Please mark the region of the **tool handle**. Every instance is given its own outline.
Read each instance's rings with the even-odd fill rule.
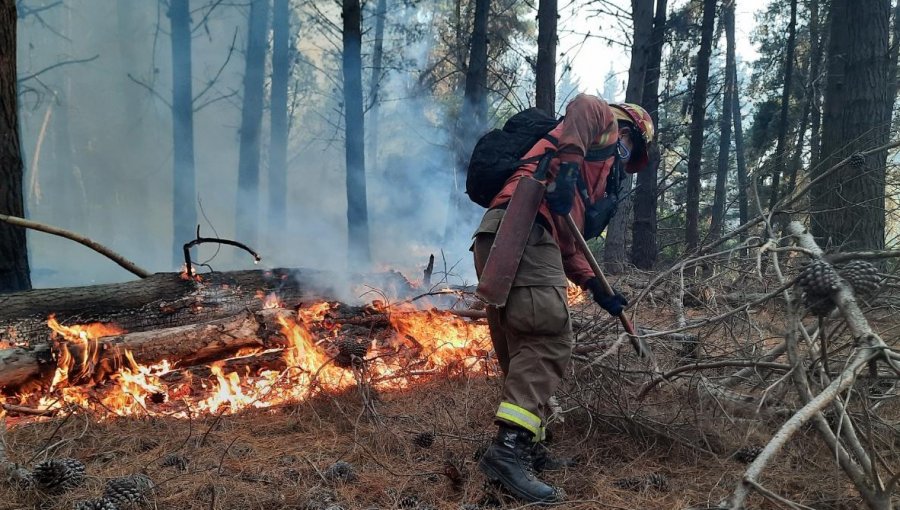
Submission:
[[[570,212],[564,216],[567,225],[580,250],[584,255],[591,267],[594,273],[600,281],[605,292],[609,295],[613,295],[614,291],[602,271],[596,259],[593,255],[586,241],[577,226]],[[637,338],[633,325],[623,312],[618,317],[623,327],[628,334],[637,353],[642,357],[646,355],[646,347],[641,340]]]

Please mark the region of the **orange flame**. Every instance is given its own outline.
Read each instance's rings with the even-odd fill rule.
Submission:
[[[586,291],[569,280],[567,290],[567,301],[569,306],[577,305],[583,303],[586,298]]]
[[[78,370],[74,375],[73,379],[80,379],[93,374],[99,355],[99,345],[98,338],[121,334],[126,331],[114,324],[92,323],[84,325],[63,326],[56,320],[55,315],[51,314],[48,319],[48,325],[53,332],[62,337],[62,341],[57,338],[53,339],[58,351],[57,369],[51,384],[51,390],[69,380],[70,372],[77,366]],[[69,344],[75,346],[81,350],[81,356],[77,363],[69,348]]]

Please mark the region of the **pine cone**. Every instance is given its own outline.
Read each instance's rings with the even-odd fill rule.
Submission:
[[[614,481],[615,486],[621,489],[636,491],[640,491],[644,487],[645,479],[642,477],[628,477],[620,479]]]
[[[325,471],[324,476],[331,481],[342,482],[351,482],[356,480],[356,475],[351,464],[344,461],[338,461],[333,464]]]
[[[405,509],[413,509],[418,507],[419,503],[418,499],[414,496],[406,496],[400,499],[398,503],[398,508]]]
[[[121,510],[113,502],[105,498],[98,498],[98,499],[78,501],[74,506],[74,510]]]
[[[61,493],[78,486],[84,481],[85,473],[85,467],[82,462],[71,458],[61,458],[57,459],[51,459],[40,463],[35,466],[33,472],[34,481],[36,488],[44,492],[51,493]]]
[[[423,432],[416,435],[413,440],[414,444],[420,447],[425,448],[430,448],[434,444],[435,438],[434,433],[430,432]]]
[[[849,165],[854,168],[860,168],[864,166],[866,161],[865,157],[861,152],[857,152],[852,154],[849,161]]]
[[[817,260],[807,265],[802,271],[797,281],[797,285],[806,292],[819,295],[830,295],[838,289],[838,275],[828,263],[820,260]]]
[[[135,474],[127,476],[112,479],[107,482],[104,493],[104,498],[108,499],[121,509],[126,508],[130,505],[144,500],[146,495],[153,489],[154,485],[152,481],[147,476],[140,474]]]
[[[162,460],[161,465],[164,467],[174,467],[180,471],[186,471],[189,462],[187,458],[183,455],[178,453],[170,453],[165,456]]]
[[[756,458],[762,451],[763,447],[756,445],[751,445],[742,447],[735,452],[732,456],[732,458],[740,462],[747,464],[752,463]]]
[[[853,260],[838,268],[838,272],[842,278],[846,280],[852,287],[856,295],[865,297],[874,294],[878,289],[880,285],[881,279],[875,266],[867,262],[860,260]]]
[[[669,491],[669,483],[668,478],[664,475],[660,473],[652,473],[646,477],[646,484],[647,488],[665,492]]]
[[[838,289],[838,274],[827,262],[816,260],[807,265],[801,272],[797,280],[797,285],[803,292],[804,303],[811,312],[819,316],[827,316],[835,306],[830,296]]]
[[[345,368],[351,367],[356,363],[361,362],[365,357],[368,351],[368,344],[364,342],[358,342],[352,339],[346,338],[337,343],[339,354],[334,358],[335,365]]]

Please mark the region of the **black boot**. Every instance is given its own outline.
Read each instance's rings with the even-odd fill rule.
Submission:
[[[574,459],[566,458],[557,458],[551,457],[549,449],[544,442],[534,443],[532,449],[533,467],[535,471],[539,472],[548,471],[558,471],[578,465]]]
[[[532,435],[524,430],[501,424],[499,428],[497,436],[482,457],[479,463],[480,470],[491,480],[499,482],[517,497],[528,502],[558,503],[564,499],[564,492],[560,489],[548,485],[536,477],[533,471],[532,449],[533,449]]]

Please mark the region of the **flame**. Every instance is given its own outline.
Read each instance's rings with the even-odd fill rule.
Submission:
[[[68,381],[73,368],[79,368],[72,379],[79,379],[89,376],[94,372],[99,356],[99,345],[98,338],[121,334],[126,331],[114,324],[92,323],[84,325],[63,326],[56,320],[55,315],[50,314],[47,324],[57,336],[52,339],[57,349],[57,368],[51,384],[51,390]],[[73,345],[80,349],[81,353],[80,359],[76,361],[68,345]]]
[[[263,291],[256,291],[256,297],[263,301],[263,309],[283,308],[284,304],[276,293],[272,292],[266,295]]]
[[[192,263],[191,266],[191,276],[188,275],[188,267],[186,263],[182,263],[180,270],[180,278],[187,281],[192,279],[197,282],[202,282],[202,277],[197,273],[196,268]]]
[[[198,414],[235,413],[248,408],[261,408],[305,400],[317,394],[343,391],[360,384],[368,384],[379,390],[407,389],[420,377],[442,371],[485,371],[489,369],[490,338],[486,324],[473,323],[445,311],[416,309],[411,305],[389,305],[383,302],[373,303],[366,311],[387,314],[393,332],[363,339],[344,335],[334,313],[337,304],[318,302],[299,310],[296,315],[283,314],[276,317],[287,347],[259,352],[259,348],[239,353],[263,356],[281,362],[281,369],[268,369],[255,373],[228,370],[229,362],[241,367],[241,359],[223,360],[209,366],[210,378],[195,378],[191,370],[182,370],[166,360],[153,365],[136,363],[132,353],[126,350],[119,358],[122,366],[108,367],[108,355],[101,364],[112,375],[86,385],[68,385],[70,381],[88,381],[98,367],[100,337],[124,332],[114,325],[92,324],[80,326],[62,326],[52,316],[47,322],[56,334],[63,338],[57,342],[57,368],[49,392],[41,395],[37,404],[40,409],[56,409],[66,406],[78,406],[92,410],[100,417],[164,414],[184,418]],[[343,342],[364,342],[367,351],[364,362],[348,364],[335,362]],[[35,396],[19,395],[19,404],[34,403]],[[162,377],[176,370],[182,371],[172,377]],[[179,402],[177,407],[168,402]]]
[[[585,290],[580,287],[572,282],[568,280],[567,295],[567,301],[569,306],[577,305],[583,303],[586,298],[586,294]]]

